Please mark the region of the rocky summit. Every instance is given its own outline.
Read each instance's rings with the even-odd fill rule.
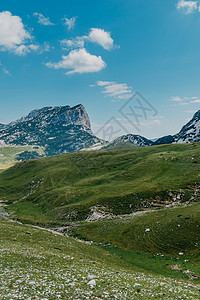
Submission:
[[[68,106],[48,107],[31,111],[27,116],[24,116],[20,119],[0,127],[0,140],[8,145],[17,146],[34,145],[36,150],[38,146],[43,148],[45,155],[50,156],[74,151],[78,151],[84,148],[89,147],[96,143],[103,142],[94,135],[91,129],[90,121],[87,113],[83,105],[80,104],[73,107]]]
[[[129,134],[126,135],[122,136],[117,138],[105,146],[104,149],[116,149],[120,148],[123,149],[123,145],[128,145],[126,146],[130,148],[134,148],[150,146],[154,143],[146,138],[139,135]]]

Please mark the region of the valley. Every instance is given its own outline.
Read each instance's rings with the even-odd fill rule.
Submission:
[[[199,131],[199,111],[194,117],[181,131],[182,136],[191,137],[190,143],[176,141],[170,137],[164,137],[153,142],[138,135],[126,135],[108,143],[95,137],[91,130],[89,118],[83,106],[79,105],[73,108],[67,107],[46,108],[32,112],[27,116],[1,129],[3,139],[0,149],[0,238],[1,271],[0,276],[3,283],[0,293],[0,298],[5,299],[13,297],[19,299],[35,297],[39,299],[111,299],[198,299],[200,284],[200,167],[200,143],[194,137]]]
[[[11,284],[9,289],[21,297],[33,295],[33,286],[38,297],[47,292],[49,284],[56,288],[51,288],[52,298],[59,293],[61,298],[73,299],[75,295],[83,298],[102,299],[107,298],[145,299],[151,295],[156,299],[173,299],[176,293],[183,299],[198,299],[200,276],[199,244],[200,240],[200,215],[199,201],[200,193],[199,174],[200,143],[153,146],[126,150],[92,151],[65,154],[58,156],[20,162],[0,173],[0,196],[4,210],[0,224],[2,249],[10,249],[2,252],[6,277]],[[24,263],[19,259],[19,250],[23,248]],[[12,273],[9,268],[12,264],[10,258],[16,262]],[[13,271],[21,274],[16,281],[13,277]],[[20,287],[22,282],[27,287],[26,291]],[[48,248],[46,244],[46,237],[42,236],[48,236]],[[100,295],[103,289],[105,294]],[[88,283],[93,280],[93,284]]]

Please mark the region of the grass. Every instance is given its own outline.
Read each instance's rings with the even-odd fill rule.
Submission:
[[[166,145],[129,150],[74,153],[20,163],[0,174],[0,198],[10,203],[9,210],[14,212],[18,219],[22,221],[46,226],[55,225],[64,225],[71,221],[84,220],[91,215],[91,208],[100,207],[110,214],[119,215],[129,214],[136,211],[162,207],[173,203],[180,204],[198,201],[199,193],[194,191],[198,188],[200,171],[199,167],[200,157],[200,143],[184,145]]]
[[[190,270],[192,274],[200,277],[200,203],[184,207],[168,209],[164,209],[157,211],[153,211],[142,214],[107,220],[101,220],[94,222],[79,222],[70,227],[70,234],[84,240],[93,240],[97,245],[106,247],[110,252],[116,254],[133,265],[152,272],[155,274],[161,274],[177,278],[187,279],[188,277],[184,271]],[[176,264],[180,265],[180,270],[172,270],[171,266]]]
[[[108,150],[124,150],[133,149],[137,148],[137,146],[129,142],[122,142],[120,143],[119,143],[115,145],[112,144],[110,145],[105,146],[105,149]]]
[[[0,222],[0,298],[5,299],[101,299],[176,299],[175,296],[184,299],[198,299],[199,289],[194,283],[171,279],[163,276],[153,276],[147,272],[143,273],[136,270],[129,264],[125,263],[116,256],[109,253],[109,252],[94,245],[88,245],[77,241],[71,238],[58,235],[51,232],[30,226],[7,222]]]
[[[122,299],[190,299],[198,299],[199,279],[193,278],[200,275],[200,247],[200,210],[199,195],[200,185],[199,181],[200,169],[200,143],[183,145],[166,145],[126,150],[74,153],[17,163],[12,167],[0,173],[0,198],[7,206],[1,209],[5,216],[5,208],[15,219],[20,220],[23,224],[0,222],[0,279],[2,283],[0,290],[0,299],[25,299],[29,297],[43,299]],[[31,224],[53,228],[71,236],[64,237],[32,226]],[[96,285],[89,283],[94,278]]]
[[[9,164],[13,162],[17,161],[17,158],[20,153],[27,151],[31,152],[35,151],[34,148],[34,146],[6,146],[4,147],[0,147],[0,168],[2,164],[3,165]],[[37,152],[41,154],[43,154],[43,149],[42,151],[41,147],[37,147]]]
[[[0,172],[2,172],[10,168],[15,165],[15,162],[10,162],[12,163],[3,164],[5,165],[0,165]]]

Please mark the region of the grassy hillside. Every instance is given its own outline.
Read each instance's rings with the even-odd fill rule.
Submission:
[[[153,272],[170,276],[181,277],[187,277],[184,271],[189,270],[195,275],[200,276],[200,203],[182,207],[164,209],[142,213],[137,213],[132,216],[105,220],[101,220],[94,222],[79,222],[65,229],[70,234],[84,240],[92,240],[98,245],[106,247],[111,253],[115,253],[134,265]],[[180,265],[180,270],[175,272],[170,267],[177,264]]]
[[[96,212],[95,210],[100,210],[102,215],[118,215],[129,214],[135,211],[174,205],[199,201],[199,183],[200,143],[183,145],[166,145],[129,150],[74,153],[20,163],[0,174],[0,199],[9,201],[9,210],[13,211],[20,221],[45,225],[64,225],[71,221],[84,220]]]
[[[15,161],[24,160],[26,157],[31,158],[35,155],[35,157],[37,156],[44,155],[44,153],[41,147],[35,146],[3,146],[5,147],[0,147],[0,166],[6,164],[10,163]]]
[[[129,142],[122,142],[120,143],[119,143],[115,145],[111,144],[107,146],[104,147],[105,150],[125,150],[138,148],[135,145]]]
[[[0,263],[3,290],[0,287],[0,298],[8,298],[9,291],[19,299],[44,296],[51,292],[52,299],[59,296],[64,299],[84,298],[133,299],[148,299],[149,295],[154,295],[154,299],[175,299],[177,294],[184,299],[197,299],[200,271],[200,228],[200,206],[199,202],[200,190],[200,143],[183,145],[166,145],[126,150],[73,153],[53,157],[21,162],[0,173],[0,204],[3,218],[9,218],[5,209],[21,222],[54,228],[77,239],[74,239],[53,234],[35,227],[0,221],[0,253],[3,263]],[[95,285],[88,284],[95,278]],[[7,207],[1,207],[4,203]]]
[[[198,299],[198,287],[194,283],[175,280],[161,276],[153,276],[149,273],[144,273],[133,268],[130,264],[122,262],[116,255],[112,255],[107,251],[93,245],[85,244],[81,242],[30,226],[6,222],[0,222],[0,280],[1,284],[0,289],[0,299],[120,299],[174,299],[177,295],[183,299]]]

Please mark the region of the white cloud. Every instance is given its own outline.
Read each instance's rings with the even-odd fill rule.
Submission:
[[[111,36],[110,32],[107,32],[102,29],[96,28],[91,28],[90,32],[88,36],[89,41],[101,45],[104,49],[109,50],[113,48],[113,45],[114,41],[111,37]]]
[[[197,10],[198,8],[197,3],[199,2],[195,1],[188,1],[180,0],[177,5],[177,8],[180,10],[184,10],[182,11],[186,14],[190,14]]]
[[[132,89],[131,87],[130,87],[125,83],[120,84],[115,82],[107,81],[97,81],[97,86],[103,87],[103,89],[102,93],[107,95],[107,96],[111,97],[115,100],[129,99],[133,94]]]
[[[200,97],[192,96],[194,97],[186,97],[182,98],[178,96],[174,96],[169,100],[177,102],[178,105],[187,105],[191,104],[200,103]]]
[[[47,66],[48,67],[56,69],[69,69],[72,71],[69,71],[65,74],[73,74],[78,73],[80,74],[85,73],[89,73],[98,72],[106,67],[106,63],[102,60],[101,56],[97,56],[93,55],[88,52],[87,52],[85,48],[81,48],[81,49],[74,50],[72,51],[66,56],[63,55],[61,61],[57,63],[52,63],[50,62],[46,64]]]
[[[112,84],[115,82],[105,81],[97,81],[97,85],[100,86],[107,86]]]
[[[73,39],[67,39],[69,40],[65,39],[60,41],[61,47],[65,49],[68,48],[68,49],[71,48],[69,49],[74,48],[83,48],[84,46],[85,41],[86,37],[84,36],[80,36],[82,37],[71,38]]]
[[[64,19],[64,25],[66,25],[69,31],[70,30],[74,28],[77,17],[73,17],[69,19],[66,17],[64,17],[63,21]]]
[[[24,55],[25,55],[30,52],[33,51],[37,51],[39,49],[39,45],[29,44],[31,45],[22,45],[18,46],[15,50],[15,53],[21,56]]]
[[[200,103],[200,99],[198,99],[190,101],[190,103]]]
[[[60,43],[62,48],[66,49],[66,48],[70,49],[77,48],[82,48],[85,46],[85,42],[89,42],[98,44],[107,50],[111,50],[114,46],[114,41],[111,37],[111,36],[110,32],[107,32],[102,29],[95,28],[91,28],[89,34],[87,35],[82,36],[78,36],[74,38],[61,40]]]
[[[11,51],[15,51],[19,46],[26,42],[26,41],[31,39],[30,33],[26,30],[23,23],[22,24],[22,19],[18,16],[14,16],[8,11],[4,11],[0,13],[0,50],[3,51],[7,50]]]
[[[40,24],[47,26],[52,25],[56,25],[50,21],[49,17],[44,17],[44,15],[40,13],[35,12],[35,13],[32,15],[38,19],[37,23],[38,22]]]

